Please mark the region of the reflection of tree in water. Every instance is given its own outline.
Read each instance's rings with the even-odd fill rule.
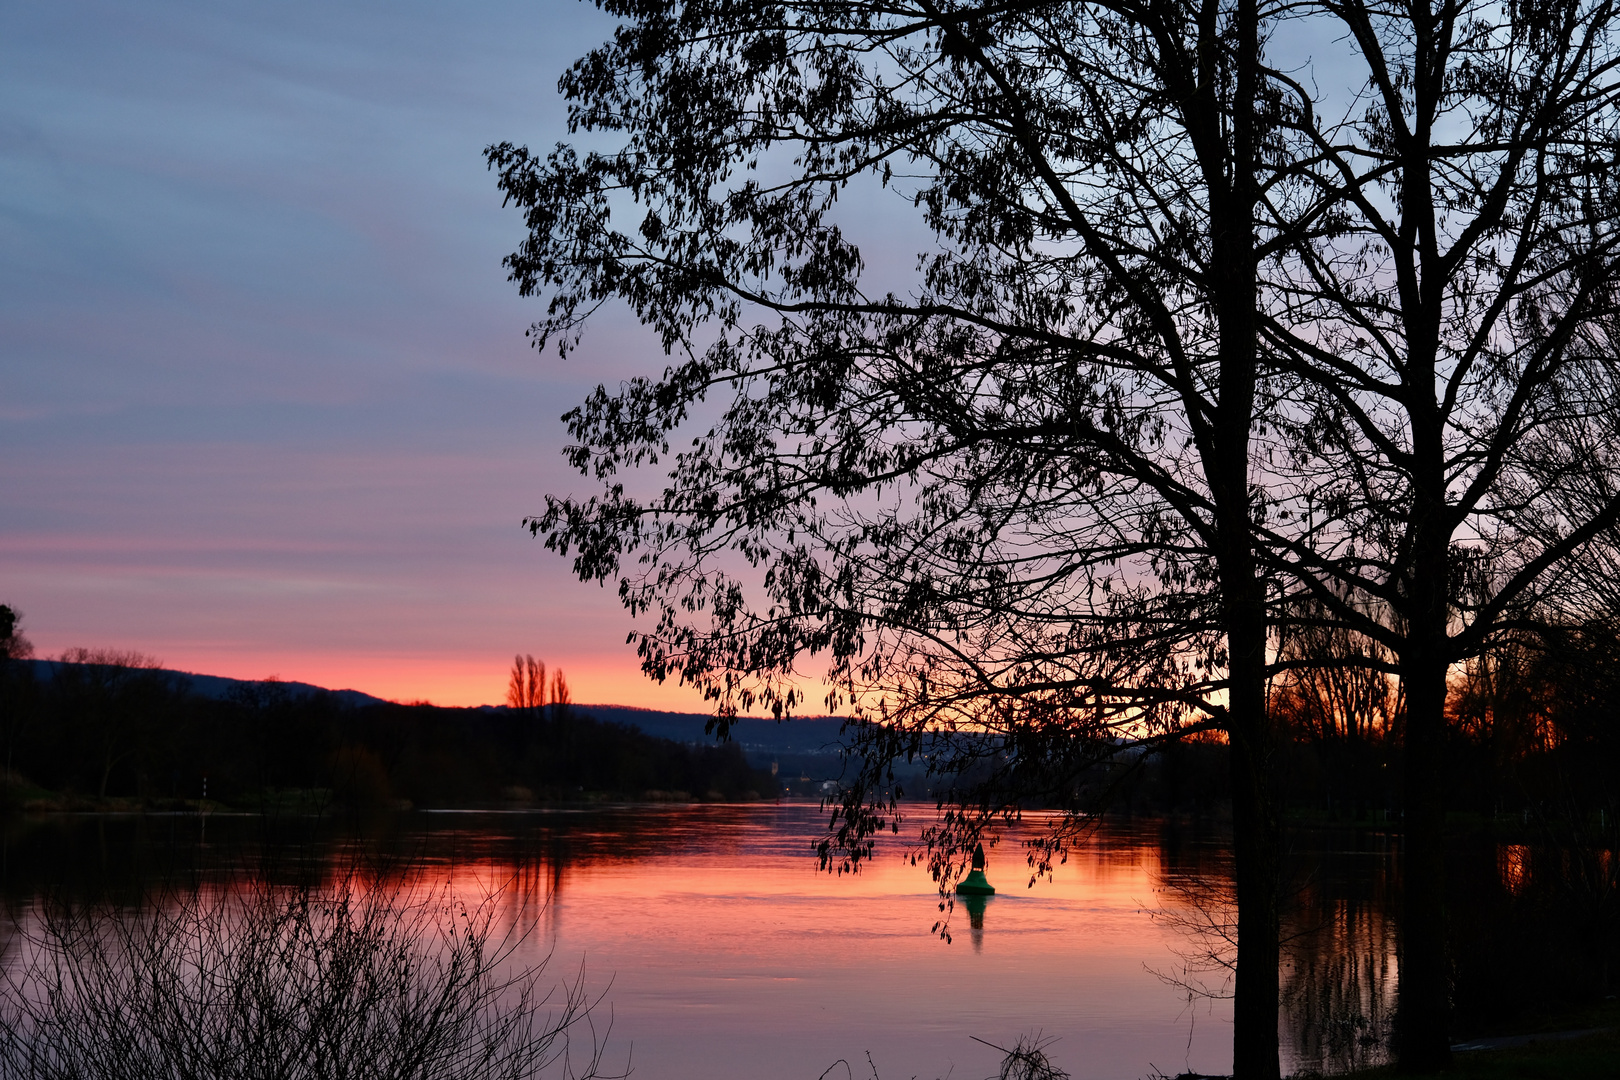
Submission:
[[[22,910],[43,897],[74,904],[106,902],[142,910],[173,890],[206,888],[223,897],[262,884],[320,891],[343,879],[360,879],[407,892],[442,883],[475,904],[491,901],[492,929],[519,939],[536,929],[535,949],[558,938],[564,905],[555,903],[573,873],[591,866],[632,863],[658,857],[690,858],[732,852],[771,827],[764,807],[697,806],[572,808],[527,814],[475,813],[440,814],[386,813],[277,818],[245,815],[91,816],[0,820],[0,898],[10,910]],[[15,954],[14,924],[0,916],[0,964]],[[799,809],[806,826],[787,836],[806,836],[819,811]],[[808,840],[798,840],[791,852],[813,867]]]
[[[1155,890],[1162,901],[1153,918],[1175,930],[1184,944],[1175,951],[1174,966],[1149,966],[1149,970],[1162,980],[1186,993],[1190,1007],[1199,1000],[1230,999],[1236,954],[1237,910],[1229,844],[1223,832],[1200,832],[1177,822],[1168,822],[1160,835],[1159,868]]]
[[[1383,837],[1373,836],[1356,851],[1356,842],[1334,837],[1319,838],[1309,859],[1296,855],[1291,871],[1292,895],[1284,898],[1282,994],[1285,1057],[1292,1059],[1285,1072],[1333,1074],[1386,1062],[1396,1003],[1397,955],[1396,901],[1389,850]],[[1169,844],[1157,889],[1162,905],[1154,915],[1183,936],[1173,967],[1153,969],[1160,978],[1186,993],[1189,1001],[1231,997],[1236,938],[1236,909],[1230,863],[1208,861],[1196,868],[1172,856]]]
[[[15,906],[47,893],[77,900],[109,898],[137,906],[154,887],[255,877],[285,885],[318,884],[363,866],[383,879],[430,870],[441,873],[479,868],[522,908],[538,907],[563,890],[570,875],[587,867],[632,864],[651,859],[726,857],[746,848],[807,860],[820,813],[814,806],[748,807],[705,805],[682,806],[615,806],[560,809],[530,813],[336,813],[321,816],[165,815],[10,817],[0,822],[0,898]]]
[[[1296,1071],[1342,1072],[1376,1065],[1386,1061],[1396,1002],[1397,934],[1390,899],[1339,895],[1313,882],[1302,889],[1290,915],[1290,939],[1284,951],[1282,989]]]
[[[1158,978],[1185,993],[1190,1006],[1199,1000],[1230,999],[1235,975],[1237,920],[1234,883],[1230,875],[1181,874],[1162,878],[1156,889],[1164,906],[1153,912],[1155,919],[1177,931],[1184,944],[1175,950],[1174,967],[1148,967]]]
[[[689,864],[743,850],[809,862],[809,840],[821,819],[816,807],[738,807],[716,806],[573,808],[523,814],[403,814],[276,821],[222,816],[210,820],[205,845],[195,816],[15,820],[0,828],[0,891],[15,904],[50,890],[72,898],[111,896],[132,904],[162,882],[254,877],[294,884],[365,866],[380,874],[460,874],[501,889],[501,919],[540,927],[543,939],[555,938],[563,905],[550,903],[581,870],[669,858]],[[1396,971],[1389,841],[1378,834],[1340,833],[1301,835],[1293,866],[1284,962],[1285,1050],[1292,1071],[1336,1072],[1382,1060],[1393,1007]],[[1158,866],[1160,916],[1184,932],[1182,953],[1158,973],[1187,992],[1191,1002],[1228,995],[1235,934],[1229,839],[1219,826],[1111,822],[1087,843],[1099,866]],[[975,948],[995,921],[994,912],[960,898]]]

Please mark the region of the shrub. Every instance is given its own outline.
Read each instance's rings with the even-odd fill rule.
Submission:
[[[0,981],[0,1074],[9,1079],[210,1080],[227,1077],[260,1080],[519,1080],[548,1073],[571,1078],[598,1077],[602,1051],[581,979],[550,990],[543,985],[545,962],[524,966],[514,960],[523,935],[494,933],[494,903],[470,908],[435,890],[414,898],[408,886],[367,884],[354,874],[330,888],[278,887],[259,882],[165,894],[135,909],[42,900],[20,914],[11,958]]]

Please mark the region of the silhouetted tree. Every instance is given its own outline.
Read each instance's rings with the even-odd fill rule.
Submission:
[[[32,644],[21,629],[22,617],[21,613],[9,605],[0,604],[0,663],[31,658],[34,652]]]
[[[569,416],[573,464],[605,483],[598,497],[552,501],[532,525],[588,579],[618,578],[626,606],[659,622],[636,640],[649,675],[694,681],[717,703],[721,731],[737,709],[793,710],[800,661],[825,655],[831,707],[853,704],[860,772],[846,788],[824,856],[858,862],[898,813],[890,761],[915,756],[962,782],[926,842],[944,877],[987,824],[1032,796],[1083,815],[1096,807],[1087,780],[1127,736],[1148,746],[1201,726],[1222,726],[1231,742],[1242,945],[1234,1048],[1240,1076],[1276,1076],[1277,814],[1273,774],[1276,739],[1265,710],[1267,591],[1256,554],[1253,425],[1266,400],[1261,266],[1315,235],[1323,203],[1288,151],[1309,119],[1263,59],[1257,0],[981,6],[933,3],[604,3],[627,25],[562,79],[575,127],[624,133],[624,148],[582,157],[564,146],[543,159],[505,143],[488,151],[504,192],[526,212],[530,236],[508,263],[521,291],[551,296],[535,337],[570,348],[587,314],[611,300],[625,301],[679,359],[661,376],[598,392]],[[838,199],[851,185],[899,189],[937,238],[914,283],[889,292],[865,283],[863,255],[838,222]],[[663,494],[639,499],[616,478],[620,468],[669,461]],[[1061,831],[1035,859],[1042,868],[1065,841]]]
[[[1079,811],[1080,782],[1119,737],[1167,739],[1210,717],[1230,739],[1241,934],[1235,1047],[1240,1075],[1275,1073],[1276,735],[1265,709],[1268,632],[1334,626],[1374,646],[1338,668],[1399,677],[1407,829],[1401,1043],[1407,1065],[1443,1064],[1447,1048],[1441,773],[1448,669],[1521,625],[1559,571],[1616,520],[1615,176],[1612,4],[1338,3],[1263,11],[1257,3],[1104,2],[1062,5],[604,3],[627,25],[562,79],[576,128],[623,133],[623,149],[585,155],[491,147],[503,191],[526,212],[530,235],[508,262],[521,291],[551,298],[536,339],[571,348],[588,313],[622,300],[679,356],[661,377],[599,390],[570,416],[572,463],[604,484],[596,498],[552,500],[532,525],[587,578],[618,578],[627,607],[660,620],[637,640],[648,674],[696,681],[727,716],[756,704],[791,711],[798,662],[823,653],[836,704],[853,701],[863,770],[844,798],[834,848],[859,859],[895,808],[885,762],[910,755],[973,780],[946,796],[957,807],[926,838],[950,854],[1024,794]],[[912,284],[872,288],[838,200],[863,186],[901,189],[936,236]],[[1340,40],[1367,83],[1329,115],[1298,60],[1272,63],[1260,47],[1278,20],[1298,13],[1309,50]],[[618,470],[665,462],[669,483],[649,498],[628,491]]]
[[[191,741],[214,751],[201,759],[188,761],[185,773],[192,782],[208,769],[204,762],[213,758],[214,793],[228,798],[233,787],[265,793],[276,787],[309,788],[322,786],[331,778],[325,766],[331,760],[341,736],[339,723],[343,710],[329,694],[298,694],[275,677],[235,685],[226,697],[227,714],[206,723],[194,723]]]
[[[532,655],[515,655],[507,691],[507,705],[511,708],[525,712],[537,720],[547,702],[547,680],[545,663],[536,661]]]
[[[52,693],[83,750],[87,751],[94,770],[98,797],[105,798],[113,768],[148,749],[181,692],[156,659],[135,651],[79,648],[68,649],[53,666]]]
[[[1499,4],[1458,0],[1382,3],[1371,0],[1328,0],[1321,8],[1347,37],[1365,83],[1336,116],[1317,114],[1304,126],[1323,188],[1334,191],[1332,234],[1297,246],[1284,265],[1294,290],[1267,330],[1289,340],[1278,352],[1296,380],[1297,399],[1274,414],[1287,449],[1267,465],[1267,548],[1285,554],[1278,577],[1298,581],[1322,608],[1388,654],[1382,669],[1401,678],[1405,818],[1399,1048],[1404,1066],[1440,1068],[1448,1058],[1448,999],[1443,849],[1447,678],[1454,665],[1538,621],[1536,612],[1620,515],[1620,370],[1614,330],[1620,305],[1620,85],[1615,65],[1616,6],[1607,0]]]
[[[568,711],[572,704],[572,697],[564,673],[559,669],[553,672],[550,693],[550,701],[553,708],[554,717],[560,718]]]
[[[510,711],[509,734],[510,752],[520,759],[529,752],[531,744],[544,720],[549,688],[545,663],[537,661],[532,655],[518,654],[514,659],[507,692],[507,704]]]
[[[3,731],[5,750],[4,804],[9,805],[11,786],[13,782],[14,752],[21,707],[17,690],[14,684],[16,678],[14,660],[24,660],[33,656],[33,645],[21,630],[22,614],[10,605],[0,604],[0,727]]]
[[[1388,672],[1393,660],[1384,645],[1338,623],[1317,601],[1307,601],[1295,608],[1278,638],[1270,704],[1273,715],[1292,739],[1306,746],[1320,759],[1325,771],[1324,793],[1341,807],[1349,800],[1357,817],[1367,813],[1369,798],[1381,791],[1377,775],[1387,763],[1387,750],[1399,736],[1399,718],[1404,713],[1399,680]]]

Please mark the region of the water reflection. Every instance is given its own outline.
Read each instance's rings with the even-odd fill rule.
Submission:
[[[1530,850],[1527,844],[1503,844],[1498,847],[1498,865],[1502,883],[1508,892],[1517,895],[1523,891],[1529,871],[1530,861]]]
[[[591,988],[608,990],[616,1038],[644,1073],[668,1078],[817,1077],[832,1061],[873,1055],[881,1076],[985,1075],[996,1069],[996,1054],[969,1036],[1007,1045],[1034,1028],[1060,1038],[1051,1053],[1080,1080],[1116,1080],[1144,1075],[1152,1062],[1179,1071],[1222,1072],[1230,1053],[1220,1009],[1189,1038],[1184,1006],[1143,968],[1144,958],[1166,952],[1172,941],[1145,914],[1163,861],[1156,825],[1113,826],[1061,869],[1057,880],[1022,889],[1016,833],[991,850],[1000,889],[994,909],[957,908],[970,940],[950,947],[928,933],[940,899],[925,871],[891,853],[854,878],[816,874],[809,844],[824,821],[817,808],[696,806],[493,814],[408,814],[325,822],[216,816],[206,824],[193,817],[58,818],[11,824],[0,839],[4,894],[14,907],[47,892],[138,903],[161,883],[330,880],[358,865],[376,876],[450,889],[475,900],[495,894],[504,927],[539,926],[530,958],[555,947],[554,972],[584,969]],[[1175,858],[1206,861],[1184,837]]]
[[[968,1036],[1008,1045],[1036,1028],[1059,1039],[1048,1053],[1079,1080],[1127,1080],[1150,1071],[1220,1073],[1230,1068],[1228,983],[1231,862],[1223,831],[1206,823],[1146,821],[1111,823],[1073,852],[1054,878],[1025,889],[1016,829],[998,837],[990,852],[998,896],[957,896],[952,919],[968,928],[968,948],[947,945],[928,933],[940,899],[923,869],[889,856],[853,878],[816,874],[809,844],[824,821],[814,806],[763,806],[617,807],[513,813],[415,813],[333,821],[216,816],[206,824],[185,815],[12,820],[0,835],[0,888],[13,908],[47,892],[136,903],[161,883],[228,882],[246,875],[288,883],[329,880],[360,865],[381,876],[498,900],[504,927],[539,927],[533,950],[556,949],[558,972],[583,964],[592,986],[609,989],[616,1038],[634,1044],[637,1067],[659,1077],[817,1076],[832,1061],[873,1052],[881,1076],[983,1075],[995,1070],[995,1055]],[[1284,987],[1285,1072],[1334,1072],[1379,1061],[1393,1006],[1396,966],[1390,841],[1379,835],[1303,837],[1296,847]]]
[[[1384,833],[1324,832],[1295,834],[1284,876],[1290,888],[1283,902],[1282,970],[1280,976],[1284,1072],[1335,1074],[1388,1062],[1398,979],[1394,839]],[[1195,866],[1171,863],[1161,881],[1159,920],[1176,929],[1181,941],[1172,966],[1154,968],[1158,975],[1193,1001],[1231,997],[1237,941],[1237,910],[1230,864]]]
[[[972,894],[959,897],[957,902],[965,911],[969,919],[971,944],[975,952],[982,953],[984,940],[984,919],[986,910],[994,898],[993,896]]]
[[[1385,1063],[1393,1026],[1398,975],[1394,838],[1382,833],[1324,834],[1306,855],[1295,854],[1296,889],[1287,919],[1282,990],[1296,1069],[1338,1073]]]

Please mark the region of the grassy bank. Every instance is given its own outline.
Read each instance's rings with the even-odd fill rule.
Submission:
[[[1545,1015],[1536,1024],[1511,1031],[1463,1041],[1462,1045],[1524,1039],[1522,1044],[1456,1052],[1450,1069],[1442,1073],[1399,1073],[1391,1066],[1349,1074],[1357,1080],[1381,1080],[1385,1078],[1407,1080],[1613,1080],[1620,1075],[1620,1002],[1610,1000],[1589,1008]],[[1594,1033],[1568,1038],[1568,1033],[1598,1029]]]

